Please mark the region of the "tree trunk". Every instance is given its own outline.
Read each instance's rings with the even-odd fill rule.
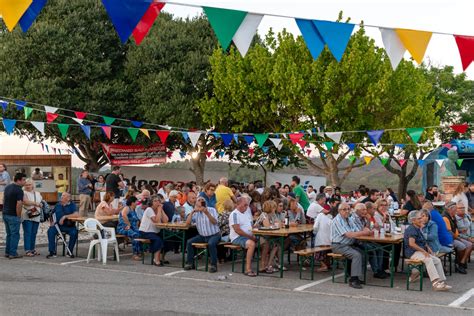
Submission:
[[[200,151],[202,152],[199,152],[197,157],[191,159],[192,163],[192,168],[191,166],[190,171],[192,171],[195,176],[196,182],[199,186],[204,184],[204,173],[206,161],[207,159],[206,152]]]
[[[99,143],[95,142],[93,143],[88,142],[86,143],[81,143],[76,146],[73,144],[68,144],[75,148],[78,158],[84,162],[85,164],[84,168],[92,173],[96,173],[104,166],[109,163],[108,159],[102,149]]]
[[[407,189],[409,182],[406,176],[405,176],[401,174],[399,175],[398,176],[399,180],[398,189],[398,200],[405,199]]]
[[[261,164],[259,164],[262,169],[264,173],[264,178],[263,182],[264,181],[263,185],[266,187],[267,179],[267,171],[265,167]]]

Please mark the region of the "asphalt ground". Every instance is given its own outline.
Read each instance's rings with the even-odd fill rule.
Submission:
[[[60,256],[53,259],[46,259],[47,248],[39,247],[41,256],[11,260],[1,257],[0,262],[0,315],[7,315],[108,315],[149,315],[158,313],[162,315],[212,315],[216,314],[241,315],[309,315],[329,314],[412,315],[474,315],[474,263],[470,264],[467,275],[454,274],[447,279],[453,289],[448,292],[434,292],[428,278],[424,279],[424,288],[422,292],[406,290],[405,275],[397,272],[394,289],[389,287],[389,280],[373,279],[368,273],[368,284],[361,290],[356,290],[343,283],[342,276],[335,280],[341,283],[332,283],[330,272],[315,273],[315,280],[300,280],[295,256],[282,280],[275,274],[251,278],[240,273],[231,273],[231,263],[219,265],[218,272],[213,274],[202,271],[185,271],[180,268],[181,256],[176,254],[166,255],[172,266],[158,267],[152,266],[148,256],[145,264],[131,260],[130,246],[121,254],[119,264],[111,256],[105,266],[93,259],[89,264],[85,260],[89,243],[81,243],[79,247],[79,257],[72,259]],[[309,271],[305,271],[304,277],[309,278]]]

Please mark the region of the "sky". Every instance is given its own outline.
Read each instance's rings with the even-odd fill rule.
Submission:
[[[204,5],[260,13],[302,18],[333,21],[337,19],[339,12],[343,11],[345,18],[350,16],[351,22],[357,24],[363,21],[365,25],[381,26],[395,28],[404,28],[436,32],[474,36],[474,24],[471,19],[474,11],[474,1],[470,0],[318,0],[293,0],[289,1],[273,0],[241,0],[237,1],[195,0],[172,0],[165,6],[164,11],[168,12],[180,17],[192,17],[203,13],[201,8],[177,5],[172,3],[192,4],[198,6]],[[425,55],[424,62],[437,66],[450,65],[454,67],[456,73],[460,73],[462,69],[458,50],[453,36],[433,34],[432,38]],[[0,154],[42,154],[42,145],[31,143],[25,138],[10,136],[0,133]],[[276,32],[286,29],[296,35],[301,35],[293,18],[265,16],[257,31],[263,37],[271,27]],[[383,47],[379,29],[367,27],[366,31],[367,35],[374,39],[379,46]],[[474,80],[474,64],[466,72],[470,79]],[[73,166],[83,167],[83,163],[76,157],[73,157]],[[66,144],[52,144],[57,148],[67,148]],[[410,58],[408,52],[404,58]]]

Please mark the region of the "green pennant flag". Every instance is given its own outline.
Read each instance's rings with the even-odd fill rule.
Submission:
[[[357,160],[357,157],[353,156],[350,156],[349,159],[351,163],[354,163],[355,160]]]
[[[332,147],[333,149],[334,143],[335,142],[323,142],[326,147],[328,151],[331,151]]]
[[[70,125],[68,124],[57,124],[58,127],[60,131],[62,138],[65,139],[67,135],[68,130]]]
[[[414,143],[418,143],[424,130],[424,128],[406,128],[406,130],[408,133],[410,137],[413,141]]]
[[[388,158],[380,158],[380,160],[383,166],[384,165],[385,166],[388,162],[390,159]]]
[[[464,159],[457,159],[456,164],[457,162],[458,167],[461,167],[462,164]]]
[[[135,128],[127,128],[127,130],[129,133],[133,141],[134,142],[135,142],[138,134],[139,133],[139,129]]]
[[[254,134],[254,136],[256,140],[259,147],[263,147],[266,140],[268,139],[269,135],[268,133],[265,133],[261,134]]]
[[[114,118],[106,116],[102,116],[103,119],[106,125],[112,125],[116,119],[117,118]]]
[[[30,107],[26,107],[26,106],[23,108],[24,110],[25,119],[28,119],[31,114],[33,110],[34,109]]]
[[[247,12],[235,10],[224,9],[207,7],[202,7],[216,35],[221,46],[225,50],[227,50],[231,43],[232,39],[242,23],[246,16]]]

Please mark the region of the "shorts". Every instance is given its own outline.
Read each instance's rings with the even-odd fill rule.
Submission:
[[[232,244],[238,245],[245,249],[247,248],[246,243],[249,239],[250,238],[240,236],[238,237],[232,241]]]
[[[466,241],[468,240],[458,239],[454,239],[453,244],[453,248],[457,251],[463,251],[469,246],[470,242]]]

